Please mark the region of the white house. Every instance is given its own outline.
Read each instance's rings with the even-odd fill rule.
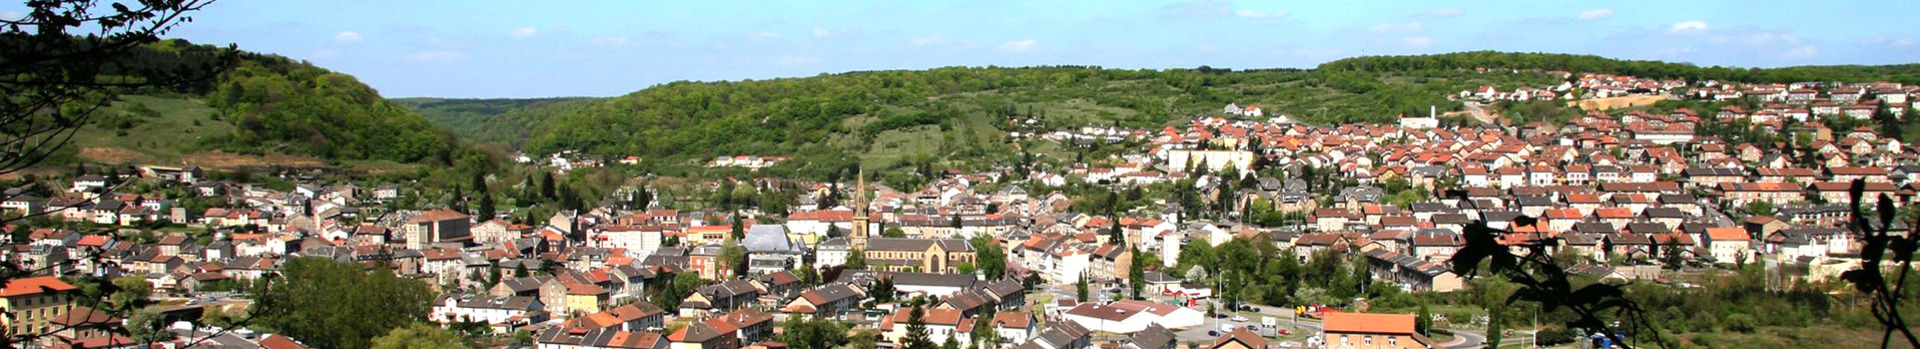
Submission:
[[[1125,334],[1129,334],[1146,329],[1149,324],[1156,324],[1171,329],[1183,329],[1204,325],[1204,315],[1200,311],[1180,306],[1136,300],[1123,300],[1109,303],[1095,302],[1082,303],[1062,313],[1064,318],[1092,331]]]
[[[514,328],[524,325],[545,322],[547,316],[542,303],[535,297],[515,296],[501,297],[482,295],[456,295],[450,294],[441,297],[440,301],[434,305],[428,320],[444,324],[458,322],[482,322],[490,325],[496,333],[508,333]]]

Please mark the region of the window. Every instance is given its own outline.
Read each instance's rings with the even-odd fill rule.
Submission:
[[[1397,337],[1388,337],[1388,345],[1393,347],[1397,347]]]
[[[1373,338],[1369,335],[1370,336],[1365,336],[1363,339],[1363,343],[1368,346],[1372,346],[1373,344]]]

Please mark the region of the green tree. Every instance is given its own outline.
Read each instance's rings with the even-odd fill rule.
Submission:
[[[476,174],[474,181],[475,183],[475,195],[479,195],[478,202],[478,207],[476,213],[476,220],[482,221],[491,220],[497,217],[497,206],[484,178],[484,175]]]
[[[372,339],[372,349],[465,349],[470,347],[460,336],[449,330],[423,323],[416,323],[403,327],[395,328],[386,334]]]
[[[129,276],[111,279],[116,289],[108,298],[109,308],[114,309],[140,309],[149,303],[149,298],[152,292],[151,285],[145,278]]]
[[[731,217],[730,237],[733,239],[743,239],[745,233],[744,231],[743,220],[738,212],[734,212]]]
[[[657,287],[651,302],[665,309],[678,309],[680,302],[693,294],[697,288],[705,285],[708,281],[701,278],[697,273],[689,271],[678,273],[664,285]]]
[[[976,266],[988,280],[997,280],[1005,276],[1007,260],[1006,252],[993,237],[984,233],[974,235],[974,237],[968,241],[976,251]]]
[[[782,325],[782,332],[778,338],[782,343],[788,343],[791,348],[798,349],[831,349],[847,341],[846,328],[828,319],[811,317],[790,319]]]
[[[858,248],[854,248],[849,253],[845,264],[845,268],[851,270],[863,270],[868,268],[865,262],[864,252]]]
[[[464,213],[468,212],[468,210],[464,193],[460,185],[456,184],[450,189],[451,194],[447,203],[447,209]]]
[[[853,349],[874,349],[878,348],[878,344],[877,335],[871,331],[861,331],[849,337],[849,338],[847,347]]]
[[[891,238],[905,238],[906,236],[905,231],[898,227],[889,227],[882,232],[882,237]]]
[[[646,210],[651,204],[653,199],[652,194],[648,192],[644,185],[636,188],[634,192],[631,194],[631,199],[630,210]]]
[[[128,320],[125,326],[131,339],[139,343],[153,343],[169,341],[175,338],[175,333],[168,329],[168,324],[164,315],[156,312],[143,310],[136,312]]]
[[[1498,348],[1500,343],[1504,338],[1504,320],[1501,314],[1505,312],[1501,309],[1493,309],[1488,312],[1487,336],[1486,341],[1488,348]]]
[[[1417,332],[1423,335],[1427,335],[1431,329],[1432,325],[1432,314],[1427,305],[1423,303],[1417,308],[1415,325]]]
[[[723,241],[721,250],[720,259],[730,271],[737,275],[743,276],[747,274],[748,264],[748,254],[745,248],[741,246],[736,238],[729,238]]]
[[[873,298],[875,302],[884,303],[893,302],[895,298],[896,292],[893,282],[890,277],[880,277],[870,287],[869,292],[869,296]]]
[[[1774,214],[1774,207],[1770,202],[1764,201],[1755,201],[1747,203],[1746,208],[1747,213],[1756,216],[1770,216]]]
[[[799,279],[802,286],[809,288],[820,283],[820,275],[817,269],[815,269],[811,263],[802,263],[793,274]]]
[[[924,318],[924,308],[917,304],[910,309],[907,327],[907,332],[904,338],[902,339],[903,349],[934,349],[935,345],[930,339]]]
[[[1083,273],[1076,283],[1076,294],[1077,298],[1076,301],[1083,302],[1091,301],[1089,298],[1089,281]]]
[[[553,173],[549,171],[543,171],[541,179],[538,186],[540,195],[543,198],[547,200],[554,200],[558,198],[558,190]]]
[[[252,312],[255,323],[266,329],[300,339],[307,344],[319,349],[361,349],[370,347],[370,339],[407,325],[424,320],[434,296],[426,284],[416,280],[400,278],[390,270],[381,267],[368,273],[360,264],[338,262],[330,259],[306,257],[290,259],[283,264],[281,276],[270,280],[266,291],[256,300]]]

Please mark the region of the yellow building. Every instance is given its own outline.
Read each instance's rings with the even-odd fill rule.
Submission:
[[[976,263],[977,254],[968,240],[952,239],[875,238],[868,240],[863,256],[869,266],[876,270],[939,273],[957,273],[957,265],[964,263]]]
[[[609,292],[605,289],[592,284],[578,283],[566,283],[567,290],[565,298],[566,309],[570,312],[584,314],[596,313],[602,311],[602,306],[609,302]]]
[[[42,276],[16,279],[7,281],[4,288],[0,288],[0,311],[4,311],[5,316],[0,318],[0,323],[6,330],[6,336],[42,334],[57,330],[51,324],[52,320],[62,318],[72,307],[72,297],[75,287],[54,277]]]

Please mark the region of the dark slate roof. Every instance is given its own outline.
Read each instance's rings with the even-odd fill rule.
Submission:
[[[973,275],[965,274],[947,274],[902,272],[900,273],[888,273],[888,277],[897,285],[936,286],[967,288],[973,287],[978,280]]]
[[[972,246],[966,240],[956,239],[926,239],[904,238],[873,238],[868,241],[867,251],[924,251],[934,244],[938,244],[947,251],[973,251]]]

